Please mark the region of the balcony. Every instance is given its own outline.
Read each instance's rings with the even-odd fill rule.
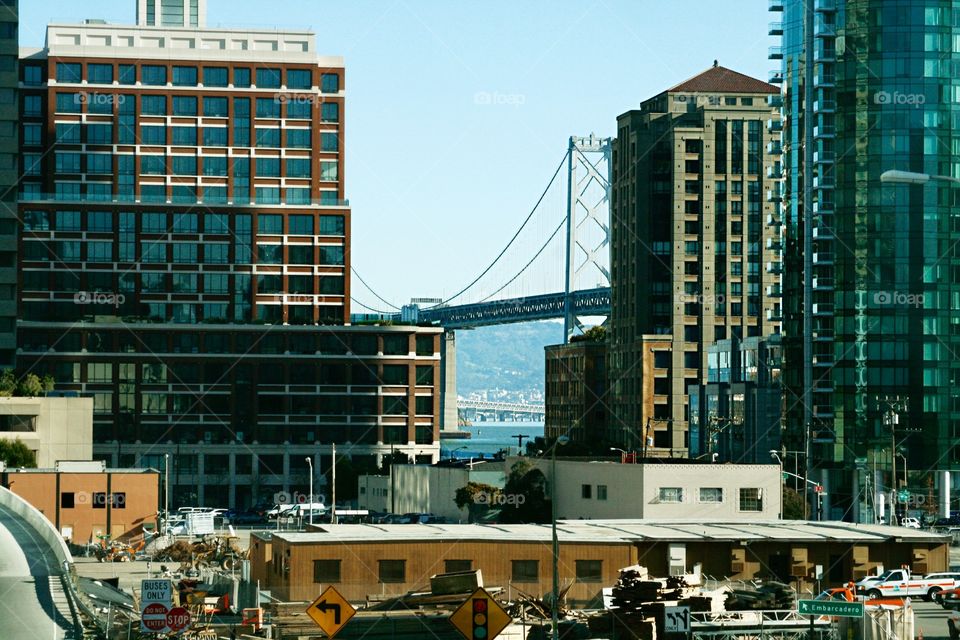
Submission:
[[[835,186],[835,177],[831,174],[820,176],[815,176],[813,180],[813,189],[833,189]]]
[[[814,76],[814,88],[833,88],[835,85],[835,75],[830,72],[826,72],[822,70],[818,70]]]
[[[782,152],[782,146],[780,141],[772,141],[766,144],[766,153],[770,155],[780,155]]]
[[[836,11],[836,0],[815,0],[814,7],[814,11],[820,13],[831,13]],[[768,9],[772,11],[774,9]]]
[[[815,291],[832,291],[834,288],[834,279],[831,277],[825,277],[817,276],[812,279],[812,286]]]
[[[780,163],[776,163],[767,167],[766,175],[768,179],[777,180],[781,179],[783,177]]]
[[[823,377],[814,381],[814,393],[832,393],[834,390],[834,386],[832,381],[828,376]]]
[[[814,152],[813,157],[814,163],[821,164],[833,164],[835,160],[835,152],[831,150],[818,150]]]
[[[830,201],[819,200],[813,203],[813,214],[821,216],[832,216],[834,213],[834,202]]]
[[[832,63],[836,61],[836,49],[831,42],[823,40],[818,40],[814,49],[814,63]]]
[[[833,303],[815,303],[812,305],[813,309],[813,316],[832,316],[834,311],[834,307]]]
[[[812,333],[812,337],[815,342],[828,342],[832,341],[834,337],[834,333],[832,329],[823,328],[816,330]]]
[[[779,108],[783,106],[783,96],[780,94],[774,94],[767,97],[767,105],[772,108]]]
[[[823,12],[819,15],[817,15],[814,24],[814,37],[821,38],[836,38],[836,25],[832,22],[827,21],[824,17]]]
[[[779,21],[775,22],[770,22],[768,25],[768,35],[773,36],[783,36],[783,24]]]
[[[778,45],[779,46],[770,46],[768,49],[768,59],[773,60],[779,60],[783,59],[783,47]]]
[[[834,419],[834,412],[831,406],[825,405],[815,405],[813,409],[813,414],[814,418],[821,419]]]
[[[782,311],[778,308],[774,308],[772,309],[768,309],[766,315],[768,321],[782,321]]]
[[[766,223],[769,226],[773,226],[777,227],[782,225],[782,221],[779,214],[773,213],[767,214]]]
[[[778,261],[776,262],[767,262],[766,269],[767,273],[776,274],[778,275],[782,273],[782,263]]]
[[[783,0],[768,0],[768,11],[775,12],[782,12],[784,9],[784,4]]]
[[[828,100],[824,99],[814,101],[814,111],[818,113],[835,113],[836,109],[836,102],[833,100]]]
[[[782,243],[780,238],[776,237],[768,237],[766,241],[766,249],[773,251],[782,251]]]
[[[829,240],[833,240],[835,236],[829,228],[821,227],[815,227],[812,231],[813,238],[818,241]]]
[[[766,198],[767,202],[778,203],[782,201],[782,192],[778,189],[768,189],[766,193]]]
[[[824,354],[815,354],[813,357],[813,365],[816,367],[830,367],[834,365],[835,361],[834,355],[832,354],[822,353]]]
[[[820,124],[815,126],[813,132],[815,139],[831,139],[835,138],[835,126],[833,125]]]
[[[777,298],[782,297],[782,292],[781,288],[779,284],[775,285],[768,285],[765,290],[768,297]]]
[[[781,119],[767,119],[767,127],[768,131],[773,132],[781,132],[783,128],[783,124]]]
[[[814,265],[834,265],[834,254],[831,252],[824,252],[820,251],[813,254],[813,261]]]
[[[770,71],[768,77],[768,82],[771,84],[783,84],[784,78],[783,71],[779,69],[775,69]]]

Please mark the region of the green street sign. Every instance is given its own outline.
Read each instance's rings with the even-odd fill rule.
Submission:
[[[824,600],[797,600],[798,613],[801,615],[818,615],[845,617],[863,617],[864,609],[863,604],[859,602],[831,601]]]

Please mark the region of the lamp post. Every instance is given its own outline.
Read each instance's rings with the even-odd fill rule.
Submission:
[[[309,524],[313,526],[313,507],[314,501],[313,494],[314,496],[313,485],[314,475],[313,470],[312,457],[308,456],[305,459],[309,468],[309,499],[308,501],[310,505],[309,512]]]
[[[164,515],[163,534],[166,535],[168,530],[169,514],[169,453],[164,453],[164,471],[165,475],[164,496]]]
[[[620,452],[621,456],[621,464],[625,463],[627,454],[626,450],[615,447],[610,447],[610,451],[616,451]]]
[[[552,578],[553,596],[551,605],[552,633],[552,640],[559,640],[558,626],[559,586],[558,566],[559,562],[559,545],[557,529],[557,510],[556,487],[557,482],[556,467],[556,448],[566,444],[570,439],[564,435],[558,437],[551,448],[551,480],[550,484],[551,502],[552,563]]]
[[[332,483],[331,492],[331,524],[337,524],[336,509],[336,444],[332,443],[332,464],[331,471],[332,469],[331,485]]]
[[[776,450],[770,450],[770,456],[778,461],[779,471],[780,495],[780,504],[779,519],[783,520],[784,491],[783,461],[779,454]]]

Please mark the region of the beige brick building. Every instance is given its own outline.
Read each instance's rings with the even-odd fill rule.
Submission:
[[[640,108],[620,115],[613,155],[612,232],[611,253],[613,300],[609,354],[611,425],[622,432],[621,442],[638,449],[636,433],[647,433],[647,455],[686,455],[688,445],[686,388],[701,382],[705,371],[705,348],[718,340],[734,337],[763,336],[780,332],[780,226],[766,192],[779,193],[779,119],[768,103],[768,96],[779,93],[777,87],[714,64],[704,72],[643,102]]]

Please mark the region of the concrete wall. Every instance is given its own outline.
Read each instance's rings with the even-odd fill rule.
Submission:
[[[440,467],[424,465],[394,465],[391,472],[396,474],[387,490],[395,492],[395,514],[414,513],[431,513],[445,518],[451,523],[467,523],[469,519],[468,509],[459,509],[455,502],[456,491],[470,482],[484,483],[500,488],[505,484],[505,475],[502,463],[485,463],[477,465],[473,470],[466,467]],[[389,498],[385,502],[387,511],[392,510]]]
[[[47,519],[34,507],[23,499],[4,487],[0,487],[0,504],[14,513],[31,526],[34,530],[50,547],[61,565],[65,562],[73,564],[73,558],[65,542]]]
[[[159,474],[155,472],[60,473],[50,470],[26,470],[21,472],[9,472],[2,475],[4,486],[36,508],[62,536],[78,544],[96,541],[96,536],[106,534],[115,539],[139,533],[145,524],[155,527],[159,497]],[[62,500],[64,494],[72,494],[73,507],[68,507]],[[104,497],[111,494],[115,496],[114,503]]]
[[[781,505],[779,465],[687,464],[624,464],[608,462],[586,462],[557,460],[557,475],[558,517],[568,519],[657,518],[681,518],[770,520],[779,518]],[[762,511],[743,511],[739,499],[740,488],[760,488],[762,497]],[[717,504],[701,501],[700,488],[721,488],[723,500]],[[677,503],[661,501],[661,489],[675,487],[682,489],[682,500]],[[550,459],[523,458],[538,467],[550,481],[552,475]],[[585,486],[589,486],[589,498],[585,493]],[[511,458],[508,465],[518,460]]]
[[[40,397],[36,398],[0,397],[0,416],[34,417],[35,431],[3,431],[0,426],[0,438],[21,440],[37,454],[37,467],[50,469],[58,460],[92,460],[93,399],[77,397]]]
[[[366,475],[358,476],[358,508],[371,511],[386,512],[390,510],[390,476]]]

